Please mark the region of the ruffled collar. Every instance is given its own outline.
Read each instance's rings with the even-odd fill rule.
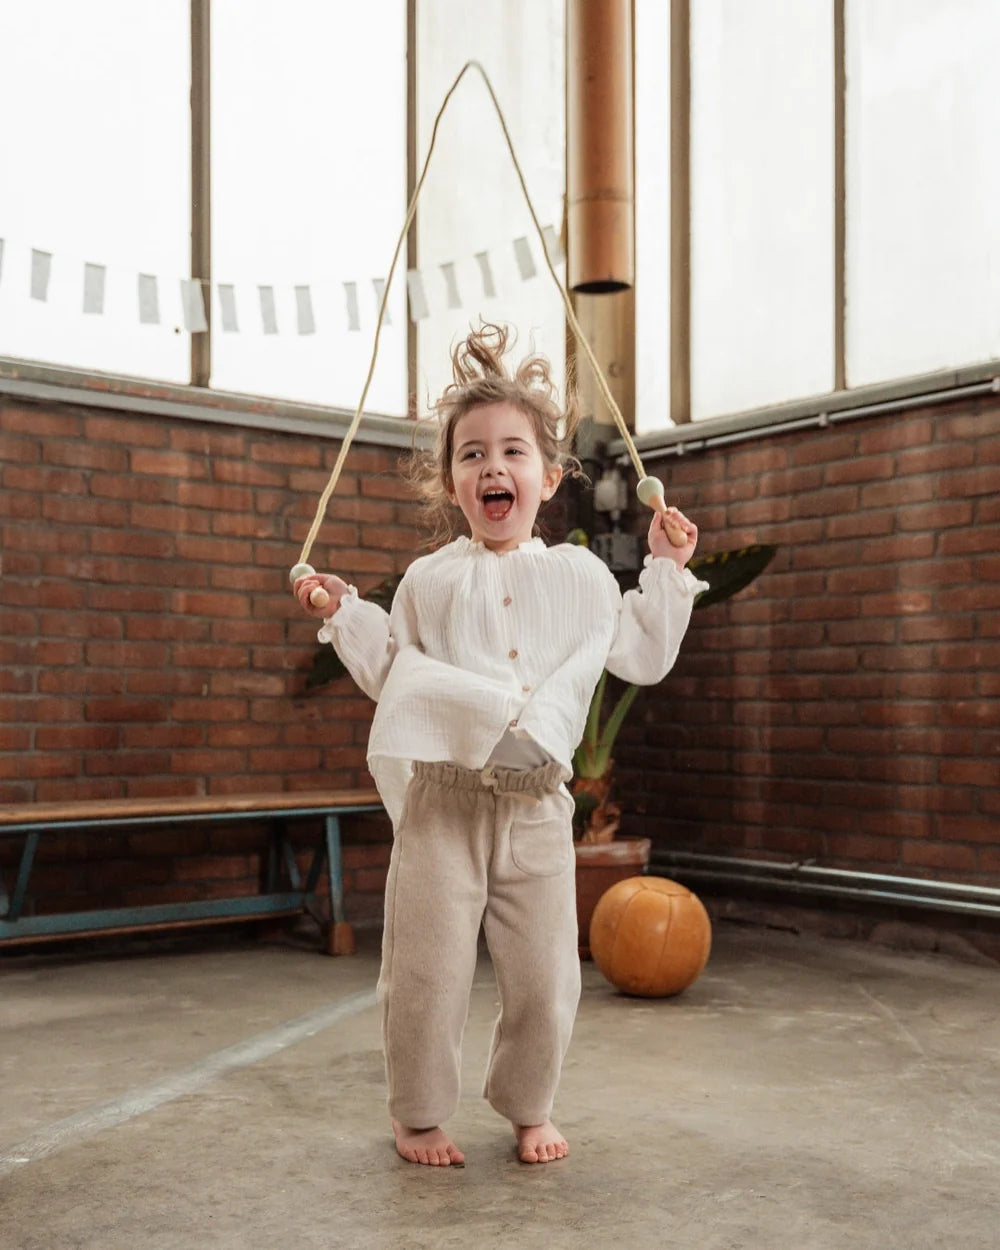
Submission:
[[[461,536],[454,541],[456,550],[466,551],[475,554],[479,554],[499,556],[506,556],[517,552],[546,550],[546,545],[541,537],[537,536],[519,544],[517,548],[500,552],[496,552],[489,548],[481,541],[475,541],[467,536]]]

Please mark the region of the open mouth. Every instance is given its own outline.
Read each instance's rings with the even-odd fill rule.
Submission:
[[[501,488],[492,488],[483,492],[481,500],[485,514],[488,520],[495,522],[504,520],[511,510],[514,502],[514,498],[511,492]]]

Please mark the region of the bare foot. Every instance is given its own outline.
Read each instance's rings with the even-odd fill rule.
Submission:
[[[407,1161],[432,1166],[464,1166],[464,1156],[439,1127],[424,1129],[408,1128],[392,1117],[392,1124],[397,1152]]]
[[[513,1126],[518,1143],[518,1154],[521,1161],[527,1163],[546,1163],[566,1157],[569,1152],[569,1145],[551,1121],[547,1120],[544,1124],[525,1126]]]

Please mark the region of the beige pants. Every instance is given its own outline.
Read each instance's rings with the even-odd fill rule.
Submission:
[[[479,929],[483,924],[498,983],[500,1006],[488,1063],[484,1095],[500,1114],[518,1125],[542,1123],[550,1114],[580,995],[575,899],[575,863],[571,827],[572,799],[557,790],[561,773],[557,764],[525,772],[489,768],[477,773],[448,764],[416,764],[395,835],[386,889],[386,913],[379,992],[391,1114],[407,1126],[421,1128],[442,1124],[455,1112],[460,1096],[461,1045],[476,965]]]

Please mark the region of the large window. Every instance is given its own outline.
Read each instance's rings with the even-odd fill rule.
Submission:
[[[428,317],[418,322],[417,403],[423,412],[450,379],[450,349],[480,317],[513,324],[518,333],[518,356],[534,349],[545,353],[561,372],[565,351],[565,315],[559,293],[543,263],[541,252],[490,98],[479,76],[467,73],[442,122],[418,213],[418,265],[427,289]],[[476,58],[484,65],[499,98],[540,221],[558,231],[562,219],[565,179],[564,72],[564,0],[486,0],[471,7],[463,0],[417,4],[418,156],[424,158],[432,124],[444,94],[467,59]],[[565,265],[556,270],[565,280]]]
[[[853,385],[1000,357],[1000,163],[996,158],[996,137],[1000,131],[1000,92],[997,87],[997,64],[1000,59],[1000,7],[992,0],[855,0],[846,6],[847,95],[847,377]]]
[[[4,5],[0,38],[0,113],[4,120],[0,190],[0,354],[184,382],[189,378],[189,343],[182,332],[180,280],[189,275],[190,222],[189,19],[185,3],[136,4],[133,0],[34,0]],[[140,321],[139,274],[156,278],[156,293],[146,282],[147,301],[156,300],[160,321]]]
[[[423,161],[441,98],[467,59],[481,60],[496,87],[540,218],[554,240],[562,225],[565,184],[565,0],[374,0],[360,5],[321,0],[213,0],[211,6],[211,283],[191,286],[192,195],[191,0],[34,0],[5,6],[0,43],[0,106],[6,119],[0,197],[0,355],[184,383],[192,380],[191,345],[209,311],[212,387],[353,410],[367,372],[379,297],[405,210],[409,160]],[[1000,170],[993,151],[1000,126],[1000,4],[983,0],[634,0],[636,159],[636,423],[641,433],[699,419],[1000,359]],[[442,124],[411,241],[409,297],[405,254],[394,280],[368,410],[403,416],[412,398],[423,412],[449,380],[449,350],[480,316],[515,325],[521,351],[541,350],[561,368],[565,345],[562,303],[548,273],[487,92],[474,71],[463,81]],[[672,49],[686,71],[671,79]],[[416,46],[407,49],[408,10]]]
[[[989,0],[724,0],[636,0],[638,430],[648,433],[669,425],[666,389],[681,375],[690,399],[678,419],[696,420],[823,395],[832,390],[892,381],[1000,359],[1000,169],[993,152],[1000,119],[995,67],[1000,53],[1000,6]],[[671,304],[670,233],[689,262],[689,295]],[[690,89],[667,78],[672,39],[687,50]],[[688,152],[672,162],[668,120],[689,137]],[[671,181],[690,211],[681,224],[671,218]]]
[[[379,291],[406,208],[406,0],[351,5],[320,0],[216,0],[211,6],[212,284],[191,286],[191,260],[191,5],[185,0],[138,4],[131,0],[34,0],[4,7],[0,107],[6,119],[0,222],[0,354],[184,383],[191,381],[191,337],[211,316],[211,386],[353,409],[359,397],[371,350]],[[405,273],[394,290],[368,409],[398,415],[407,411]]]
[[[212,379],[215,386],[354,409],[366,377],[376,320],[378,282],[385,277],[406,207],[406,17],[404,0],[383,0],[370,4],[331,3],[327,0],[216,0],[212,7],[212,205],[213,268],[216,281]],[[381,337],[377,369],[365,408],[396,416],[407,412],[405,258],[402,272],[394,278],[388,321]],[[231,303],[239,330],[225,329],[219,286]]]
[[[833,383],[833,92],[831,0],[756,0],[752,5],[724,0],[698,0],[691,7],[691,416],[696,419],[829,390]]]

